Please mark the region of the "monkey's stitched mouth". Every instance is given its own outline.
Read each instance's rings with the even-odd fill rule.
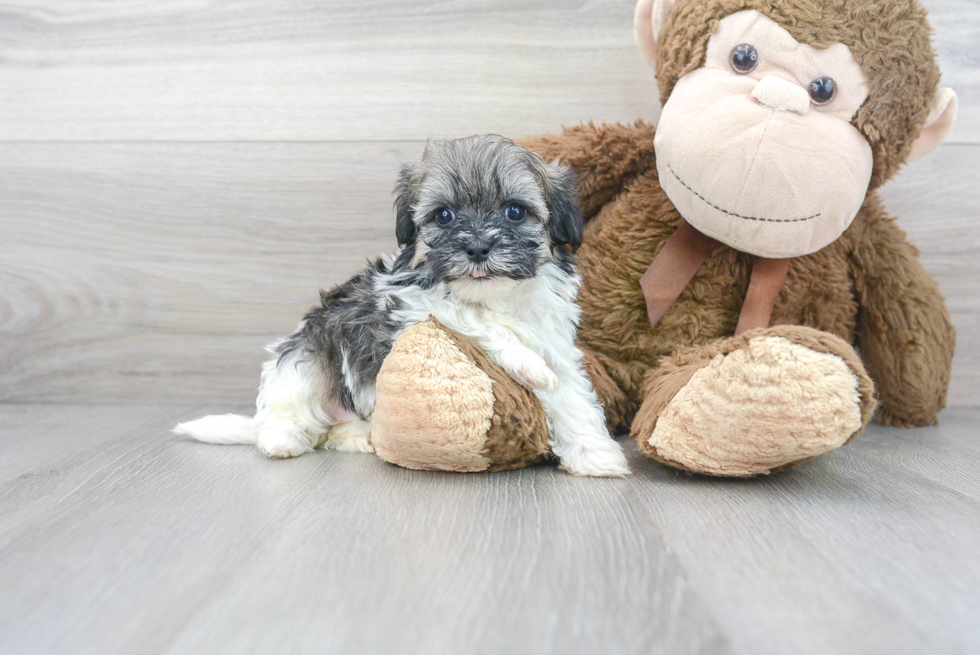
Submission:
[[[678,182],[706,204],[722,212],[727,215],[747,220],[776,223],[793,223],[811,220],[820,216],[822,214],[818,213],[808,217],[793,219],[776,219],[745,216],[729,211],[710,202],[699,193],[692,188],[678,176],[668,162],[668,169]]]

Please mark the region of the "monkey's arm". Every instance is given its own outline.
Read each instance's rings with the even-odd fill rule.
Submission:
[[[855,243],[851,254],[854,278],[860,306],[857,329],[858,346],[867,369],[877,387],[880,403],[876,418],[885,425],[908,427],[936,424],[938,413],[945,405],[955,341],[955,331],[937,284],[924,269],[918,259],[918,250],[906,241],[905,235],[885,213],[875,196],[860,212],[865,215],[864,224],[854,231]]]
[[[561,134],[550,134],[527,137],[517,140],[523,145],[538,153],[548,162],[558,158],[577,172],[581,204],[586,220],[592,217],[623,188],[627,182],[655,166],[654,147],[653,143],[655,128],[639,120],[635,125],[607,124],[596,126],[590,123],[564,128]]]

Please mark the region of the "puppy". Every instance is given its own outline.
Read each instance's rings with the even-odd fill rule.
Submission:
[[[449,328],[476,341],[509,375],[536,393],[546,413],[552,448],[563,469],[575,475],[622,476],[629,473],[622,450],[607,432],[602,409],[581,364],[582,352],[574,345],[579,314],[575,300],[580,281],[571,254],[581,243],[583,227],[572,170],[558,163],[548,164],[537,155],[503,137],[482,135],[428,145],[419,163],[403,167],[395,190],[396,234],[400,249],[329,292],[321,292],[320,306],[309,312],[293,334],[268,348],[275,356],[263,366],[255,416],[210,416],[176,426],[174,432],[212,443],[255,443],[266,455],[276,458],[294,457],[321,446],[342,451],[370,452],[370,420],[375,404],[375,380],[385,357],[404,328],[433,316]]]

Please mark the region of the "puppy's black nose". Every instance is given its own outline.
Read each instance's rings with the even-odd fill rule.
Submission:
[[[477,239],[467,244],[465,250],[468,255],[470,260],[476,263],[481,263],[487,259],[492,246],[488,241],[481,239]]]

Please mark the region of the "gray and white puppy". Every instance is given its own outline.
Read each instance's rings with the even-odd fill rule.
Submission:
[[[328,292],[321,292],[320,305],[309,312],[294,333],[268,348],[275,356],[264,365],[255,416],[210,416],[176,426],[175,432],[213,443],[254,443],[270,457],[294,457],[321,445],[343,451],[370,451],[370,420],[375,404],[375,380],[385,357],[404,328],[432,316],[451,329],[476,341],[499,366],[539,396],[547,416],[552,448],[565,470],[578,475],[619,476],[629,473],[621,448],[608,434],[596,395],[581,365],[582,354],[574,342],[580,313],[575,301],[580,280],[574,268],[573,252],[581,243],[583,227],[572,170],[558,163],[548,164],[536,154],[501,136],[481,135],[427,145],[420,162],[403,167],[395,189],[396,233],[400,249]]]

